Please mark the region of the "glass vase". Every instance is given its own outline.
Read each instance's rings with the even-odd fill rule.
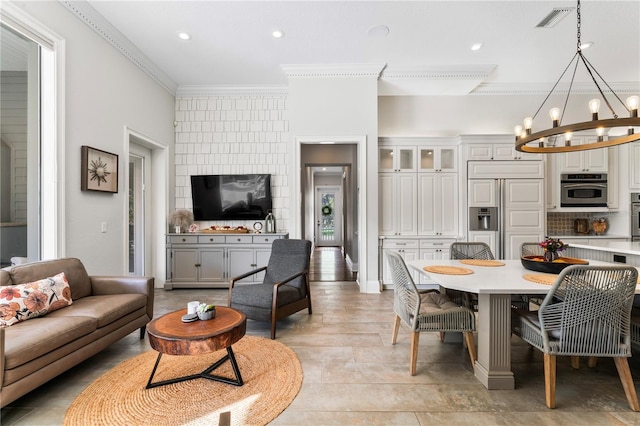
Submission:
[[[544,255],[544,260],[547,262],[552,262],[557,259],[558,259],[559,255],[557,251],[553,251],[545,250]]]

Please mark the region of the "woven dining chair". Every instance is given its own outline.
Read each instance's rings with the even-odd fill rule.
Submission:
[[[561,272],[540,306],[539,310],[534,312],[514,309],[513,316],[513,333],[544,353],[544,362],[546,406],[555,409],[556,365],[556,356],[613,357],[630,407],[634,411],[640,411],[639,405],[627,359],[631,354],[630,322],[632,305],[638,273],[635,268],[627,266],[606,266],[572,265]]]
[[[539,243],[535,242],[526,242],[521,244],[521,257],[528,256],[544,256],[544,251],[543,247],[541,247]]]
[[[486,260],[495,260],[494,256],[489,245],[483,242],[453,242],[450,247],[450,259],[455,260],[471,259]],[[478,300],[476,294],[454,290],[447,290],[447,294],[456,302],[470,308],[474,311],[478,311]],[[524,309],[528,308],[528,300],[526,296],[518,295],[512,295],[512,304],[516,307]]]
[[[396,344],[400,323],[403,322],[411,331],[410,375],[415,376],[419,342],[419,332],[463,332],[472,366],[475,367],[476,353],[474,334],[475,328],[475,315],[470,309],[456,304],[446,295],[433,290],[419,292],[401,256],[397,253],[387,250],[386,255],[391,269],[394,292],[394,308],[395,316],[392,335],[392,344]]]

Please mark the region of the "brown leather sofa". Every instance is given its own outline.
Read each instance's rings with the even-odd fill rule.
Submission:
[[[39,317],[20,322],[0,329],[0,407],[3,407],[65,371],[90,357],[139,328],[141,340],[146,330],[146,324],[153,318],[154,278],[130,277],[89,276],[80,260],[73,258],[36,262],[0,269],[0,287],[27,283],[53,276],[61,272],[65,273],[71,292],[72,304]]]

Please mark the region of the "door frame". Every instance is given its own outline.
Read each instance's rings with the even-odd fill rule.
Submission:
[[[147,182],[147,190],[150,194],[150,200],[148,222],[145,231],[150,234],[150,241],[146,251],[144,271],[146,275],[155,277],[155,288],[164,288],[166,271],[167,271],[165,245],[165,236],[167,232],[166,219],[168,208],[169,192],[169,149],[149,136],[125,126],[124,131],[124,145],[123,150],[127,159],[131,153],[130,141],[151,150],[150,166],[151,170],[150,182]],[[122,197],[122,222],[128,224],[128,208],[129,204],[128,197]],[[123,269],[122,274],[128,276],[128,250],[123,249],[122,260]],[[128,225],[123,227],[122,241],[126,249],[129,240]],[[129,169],[125,166],[125,182],[129,182]]]
[[[367,207],[367,135],[343,135],[341,136],[295,136],[294,141],[293,159],[292,164],[293,169],[291,174],[294,178],[291,187],[292,210],[291,215],[291,233],[294,238],[301,238],[302,232],[302,217],[304,210],[302,203],[301,186],[301,180],[304,170],[301,160],[301,144],[355,144],[357,148],[357,159],[358,163],[357,178],[358,195],[357,193],[358,215],[357,237],[358,243],[358,273],[357,282],[361,292],[380,292],[380,285],[376,276],[369,283],[368,276],[368,256]]]

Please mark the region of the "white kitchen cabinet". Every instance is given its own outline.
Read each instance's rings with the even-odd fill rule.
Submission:
[[[629,145],[629,168],[630,172],[629,177],[629,185],[630,189],[636,190],[640,190],[640,143],[633,143]]]
[[[399,235],[417,235],[417,230],[418,199],[417,194],[417,175],[406,173],[380,173],[378,189],[379,193],[379,234],[388,236]]]
[[[539,154],[520,152],[515,149],[515,139],[513,144],[501,143],[471,144],[467,145],[467,160],[538,160],[542,159],[542,155]]]
[[[378,172],[397,173],[416,173],[416,146],[379,146],[378,167]]]
[[[494,144],[493,149],[493,160],[542,160],[542,154],[529,153],[517,151],[515,148],[515,140],[513,144]]]
[[[476,231],[469,231],[468,236],[468,242],[479,242],[486,243],[491,249],[495,255],[495,248],[497,247],[497,243],[496,239],[498,234],[496,232]]]
[[[546,206],[547,210],[554,210],[560,207],[560,179],[557,167],[557,155],[551,154],[546,156],[545,187]]]
[[[608,149],[591,149],[593,150],[571,152],[558,154],[559,156],[560,168],[559,173],[583,172],[602,172],[606,173],[608,169]],[[596,140],[590,137],[582,139],[577,138],[571,142],[575,145],[583,143],[592,143]]]
[[[388,260],[385,251],[388,250],[400,254],[406,263],[407,262],[418,259],[419,249],[419,240],[415,239],[384,239],[382,245],[382,259],[378,260],[382,263],[382,281],[384,285],[393,285],[391,269],[388,264]],[[415,282],[420,277],[417,271],[409,270]]]
[[[458,225],[459,219],[459,190],[458,177],[457,173],[418,173],[418,197],[419,201],[418,210],[418,235],[444,236],[457,236],[459,233]]]
[[[498,204],[497,195],[495,187],[495,180],[491,179],[475,179],[468,181],[469,207],[480,207],[497,206]]]
[[[288,233],[272,234],[171,234],[166,237],[167,272],[165,288],[169,290],[173,288],[227,288],[229,279],[268,264],[272,244],[275,239],[288,238]],[[261,273],[242,281],[241,283],[261,283],[265,273]]]
[[[457,172],[458,168],[457,146],[420,146],[418,149],[418,172]]]

